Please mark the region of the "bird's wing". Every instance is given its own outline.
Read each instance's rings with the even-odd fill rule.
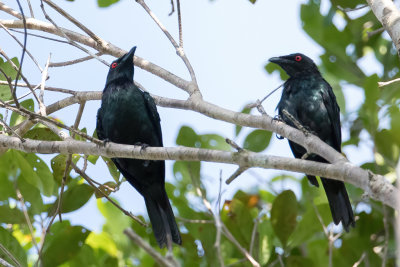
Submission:
[[[143,96],[145,101],[145,106],[146,104],[147,111],[151,119],[153,125],[157,132],[157,135],[160,142],[160,146],[162,146],[162,134],[160,122],[160,118],[157,110],[156,105],[153,99],[148,92],[143,92]]]
[[[97,114],[96,129],[97,135],[100,140],[104,140],[105,137],[104,136],[102,124],[102,117],[101,108],[99,108]]]
[[[334,94],[331,86],[325,81],[324,88],[324,90],[322,90],[322,95],[323,101],[328,113],[329,118],[332,124],[333,134],[333,141],[334,147],[337,151],[341,152],[341,140],[342,142],[341,135],[340,113],[340,109],[337,103],[336,98]]]

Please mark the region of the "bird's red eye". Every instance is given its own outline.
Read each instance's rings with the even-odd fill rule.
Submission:
[[[300,55],[296,55],[298,56],[295,56],[295,60],[298,62],[302,60],[302,57]]]
[[[116,68],[118,64],[115,62],[113,64],[112,62],[111,68],[114,68],[112,69]]]

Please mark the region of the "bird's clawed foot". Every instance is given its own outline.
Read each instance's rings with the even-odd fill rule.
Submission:
[[[141,146],[141,148],[140,152],[142,152],[144,149],[145,151],[148,146],[149,148],[149,145],[144,143],[138,142],[134,144],[137,146]]]
[[[272,120],[275,121],[280,122],[284,122],[281,116],[279,115],[275,115],[277,116],[274,116]]]
[[[281,116],[279,115],[277,115],[275,116],[274,117],[272,120],[274,121],[281,122],[285,123],[284,122]],[[284,137],[277,134],[276,133],[276,138],[280,140],[284,139]]]
[[[112,141],[108,138],[106,138],[102,140],[103,142],[103,146],[105,146],[110,142]]]

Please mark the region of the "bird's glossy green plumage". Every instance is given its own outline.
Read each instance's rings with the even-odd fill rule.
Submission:
[[[317,136],[322,140],[340,152],[341,146],[340,110],[331,86],[324,80],[313,61],[301,53],[279,57],[271,58],[270,61],[279,65],[287,72],[290,77],[285,83],[281,99],[277,107],[280,116],[285,122],[293,127],[296,127],[290,118],[286,117],[283,112],[284,109],[288,112],[307,129]],[[355,222],[351,205],[343,182],[320,177],[327,196],[335,225],[341,222],[343,226],[348,232],[349,226],[354,226]],[[296,158],[301,158],[306,152],[305,148],[289,140],[289,144],[293,153]],[[315,155],[311,155],[306,159],[321,162],[328,162],[320,156]],[[309,180],[314,186],[319,186],[318,182],[315,176],[307,175]]]
[[[146,92],[141,91],[133,82],[133,57],[136,47],[134,47],[130,52],[113,62],[108,73],[105,89],[103,90],[102,103],[97,115],[97,132],[99,139],[117,143],[134,145],[139,144],[157,147],[163,146],[160,120],[155,103],[151,96]],[[165,189],[165,161],[152,161],[122,158],[113,158],[112,160],[127,180],[144,198],[149,216],[155,236],[160,247],[163,247],[167,242],[167,235],[170,235],[172,241],[181,245],[181,238]]]

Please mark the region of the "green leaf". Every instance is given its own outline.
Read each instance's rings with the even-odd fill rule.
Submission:
[[[268,220],[263,220],[258,224],[259,244],[259,262],[261,265],[265,265],[269,260],[272,253],[274,249],[273,244],[273,229],[270,221]]]
[[[286,81],[289,77],[286,73],[281,67],[274,63],[270,62],[266,64],[265,67],[264,67],[267,72],[268,73],[270,74],[276,71],[279,73],[281,80]]]
[[[375,146],[378,152],[382,155],[387,162],[385,162],[393,167],[395,167],[396,166],[400,151],[398,146],[395,141],[395,137],[394,137],[392,132],[388,130],[384,129],[383,130],[376,132],[374,140]],[[395,133],[396,136],[399,133]]]
[[[43,254],[42,261],[44,266],[57,266],[67,261],[75,256],[79,252],[85,241],[87,237],[90,233],[86,228],[79,226],[71,226],[67,220],[62,222],[58,222],[53,224],[51,228],[51,233],[46,236],[46,240],[43,249]]]
[[[120,183],[120,173],[119,171],[112,160],[110,158],[104,157],[102,156],[103,161],[105,162],[108,168],[109,172],[113,178],[116,183]]]
[[[26,117],[22,116],[17,113],[13,112],[11,115],[10,122],[10,126],[14,126],[17,125],[23,121],[26,120]],[[33,99],[27,99],[27,100],[20,102],[20,105],[32,112],[34,111],[34,103]]]
[[[11,208],[8,204],[4,205],[0,205],[0,220],[2,223],[9,224],[22,224],[26,223],[26,221],[23,212],[18,209],[14,207],[15,208]]]
[[[189,147],[200,147],[201,145],[198,136],[195,131],[191,128],[187,126],[182,126],[179,132],[176,140],[176,144],[179,145]]]
[[[271,213],[271,222],[275,233],[278,237],[282,243],[283,247],[286,247],[287,241],[290,236],[296,227],[297,223],[296,219],[298,212],[298,205],[295,194],[290,190],[285,190],[277,196],[272,206]]]
[[[61,184],[64,174],[66,166],[66,161],[68,156],[64,154],[60,154],[51,159],[51,167],[53,171],[53,177],[56,182],[61,185]],[[76,154],[72,154],[72,161],[76,164],[80,158],[80,155]],[[71,172],[72,167],[69,167],[69,169],[67,173],[67,179],[66,183],[68,184],[69,180],[68,181],[70,170]]]
[[[116,257],[117,257],[119,252],[117,247],[114,241],[110,236],[108,233],[102,232],[98,234],[93,232],[92,231],[86,240],[86,244],[90,245],[90,247],[97,249],[101,249],[105,251],[110,255]]]
[[[319,215],[323,221],[324,225],[328,225],[332,220],[329,204],[326,203],[314,206],[313,201],[308,202],[308,203],[306,212],[302,215],[302,218],[293,234],[290,238],[289,243],[291,247],[296,247],[303,243],[307,243],[310,240],[316,235],[320,235],[323,230],[323,226],[318,218],[315,209],[319,210],[318,211]]]
[[[359,5],[364,4],[366,3],[362,0],[354,0],[350,1],[344,0],[331,0],[332,5],[335,6],[339,6],[343,8],[348,8],[353,9],[357,7]]]
[[[215,134],[203,134],[205,135],[200,135],[199,137],[201,141],[201,148],[210,149],[215,149],[229,151],[231,150],[231,148],[229,144],[227,144],[225,138]]]
[[[0,56],[0,69],[5,72],[6,75],[12,79],[10,80],[15,80],[17,72],[12,66],[10,62],[9,61],[5,61]],[[0,99],[4,101],[12,99],[11,92],[9,85],[0,85]],[[18,67],[19,67],[19,65],[18,58],[15,57],[10,60]],[[3,73],[0,72],[0,80],[6,81],[6,79],[3,74]],[[12,86],[14,89],[14,84],[12,81]]]
[[[21,176],[23,176],[26,181],[37,188],[46,196],[51,196],[53,192],[54,184],[53,176],[46,164],[38,157],[34,154],[21,152],[19,151],[11,150],[6,153],[11,153],[11,157],[14,158],[18,166],[21,171]]]
[[[235,136],[238,136],[241,131],[243,127],[240,125],[236,125],[235,128]],[[245,107],[239,112],[246,114],[250,114],[251,110],[250,108],[246,108],[247,105],[245,105]]]
[[[93,194],[93,188],[90,186],[86,184],[79,184],[67,189],[64,193],[62,199],[62,213],[66,213],[74,211],[80,208],[88,202],[90,198]],[[55,203],[57,203],[58,199],[57,200]]]
[[[196,161],[191,162],[189,161],[176,161],[174,164],[173,169],[174,175],[176,179],[182,183],[185,187],[192,184],[194,185],[189,188],[194,192],[195,188],[201,187],[200,174],[201,163]]]
[[[257,129],[253,131],[245,138],[245,140],[243,146],[244,149],[247,149],[254,152],[260,152],[267,148],[269,144],[272,134],[271,132],[263,130]]]
[[[27,261],[27,256],[25,250],[23,249],[19,243],[11,233],[7,230],[0,226],[0,244],[2,244],[16,259],[20,264],[24,267],[28,266]],[[5,260],[9,263],[13,265],[16,265],[9,257],[2,252],[0,252],[1,258]]]
[[[103,231],[109,234],[114,241],[120,249],[128,251],[130,247],[130,242],[127,238],[123,233],[124,229],[130,226],[131,220],[130,218],[126,216],[117,208],[108,201],[101,199],[97,199],[97,206],[99,210],[103,216],[106,220],[106,222],[103,226]],[[114,198],[113,200],[118,203]],[[144,205],[144,203],[141,204]]]
[[[12,197],[16,198],[14,185],[9,176],[10,172],[9,168],[5,167],[2,166],[7,165],[7,163],[3,165],[3,164],[0,163],[0,201],[8,200],[9,197]],[[7,156],[9,155],[4,156],[0,157],[0,161],[5,161]]]
[[[99,157],[100,156],[94,155],[89,155],[87,158],[87,159],[91,164],[95,165]]]
[[[28,213],[32,215],[39,214],[40,214],[45,211],[45,207],[43,203],[42,194],[41,196],[40,190],[30,184],[22,177],[18,177],[17,183],[17,187],[22,195],[28,207]]]
[[[48,128],[44,128],[38,127],[40,128],[35,128],[28,131],[28,132],[22,137],[36,140],[55,141],[61,141],[61,138],[56,134]]]
[[[102,192],[100,192],[97,190],[94,191],[95,195],[96,198],[100,198],[104,197],[104,195],[108,196],[114,191],[109,189],[109,188],[116,189],[118,186],[119,185],[114,182],[110,182],[112,181],[108,182],[107,182],[99,186],[98,189]]]
[[[101,7],[108,7],[113,4],[118,2],[120,0],[97,0],[98,6]]]

